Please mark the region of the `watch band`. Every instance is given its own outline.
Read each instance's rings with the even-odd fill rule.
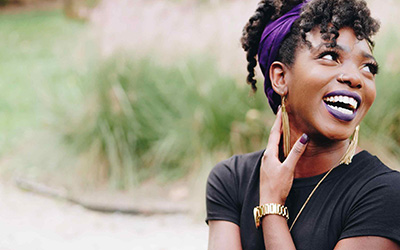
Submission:
[[[288,208],[283,205],[275,203],[269,203],[267,204],[266,204],[255,207],[253,211],[255,223],[256,227],[258,228],[260,224],[261,218],[266,215],[274,214],[276,215],[280,215],[284,217],[288,220],[289,218]]]

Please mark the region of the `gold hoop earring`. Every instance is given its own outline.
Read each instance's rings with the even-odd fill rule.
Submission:
[[[349,165],[350,164],[355,153],[356,149],[358,143],[359,131],[360,126],[358,125],[355,130],[353,134],[349,145],[345,153],[340,161],[340,164],[344,163],[347,165]]]
[[[283,144],[284,156],[287,157],[290,151],[290,131],[288,114],[287,113],[285,104],[286,96],[282,96],[281,102],[282,120],[283,139]]]

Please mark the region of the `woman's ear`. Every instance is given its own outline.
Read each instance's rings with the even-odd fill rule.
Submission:
[[[269,75],[271,80],[271,84],[274,91],[278,94],[282,96],[284,96],[287,94],[288,90],[286,78],[287,68],[283,63],[276,61],[274,62],[273,62],[270,68]]]

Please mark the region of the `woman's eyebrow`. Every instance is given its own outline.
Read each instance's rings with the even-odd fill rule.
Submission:
[[[312,48],[312,50],[318,51],[322,48],[328,48],[337,50],[349,53],[350,51],[351,53],[351,49],[349,46],[337,44],[336,45],[335,47],[331,47],[331,43],[321,43],[317,46]],[[361,54],[362,57],[374,60],[376,62],[377,62],[375,58],[372,54],[365,51],[362,51]]]
[[[374,60],[376,63],[377,61],[373,55],[367,52],[363,51],[362,54],[363,57],[366,58]]]

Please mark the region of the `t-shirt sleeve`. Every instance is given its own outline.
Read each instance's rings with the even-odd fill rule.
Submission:
[[[369,181],[359,192],[351,208],[349,215],[346,219],[344,230],[342,232],[340,239],[361,236],[378,236],[388,238],[400,244],[400,173],[395,171],[387,173],[382,174]]]
[[[207,181],[206,190],[206,202],[207,212],[206,223],[210,220],[223,220],[232,222],[239,225],[240,221],[240,208],[238,200],[238,183],[234,165],[235,161],[231,158],[217,164],[210,173]]]

